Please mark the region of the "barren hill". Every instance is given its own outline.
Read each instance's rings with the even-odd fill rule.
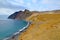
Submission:
[[[60,14],[36,14],[35,16],[35,13],[33,17],[33,14],[31,17],[27,17],[30,18],[26,20],[30,21],[31,21],[31,22],[30,26],[26,29],[27,30],[23,32],[19,35],[18,40],[60,40]]]

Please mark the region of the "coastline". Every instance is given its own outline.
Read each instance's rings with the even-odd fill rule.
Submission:
[[[30,23],[31,22],[25,21],[29,23],[28,24],[17,32],[8,37],[7,37],[4,39],[2,40],[17,40],[19,35],[23,32],[29,27]]]

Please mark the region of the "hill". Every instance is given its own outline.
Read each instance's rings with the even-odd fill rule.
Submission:
[[[31,22],[30,26],[26,29],[27,30],[23,32],[19,35],[18,39],[21,40],[60,40],[60,14],[36,14],[35,16],[35,13],[33,17],[33,15],[29,17],[28,16],[29,20],[27,20]]]

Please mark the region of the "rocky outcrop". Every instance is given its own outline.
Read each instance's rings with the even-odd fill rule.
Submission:
[[[15,19],[17,14],[20,12],[15,12],[15,13],[9,16],[8,19]]]
[[[19,19],[24,19],[32,15],[32,14],[29,10],[25,9],[24,11],[19,11],[14,13],[7,18],[10,19],[16,19],[21,20]]]

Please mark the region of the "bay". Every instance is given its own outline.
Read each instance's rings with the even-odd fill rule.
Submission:
[[[6,19],[2,18],[2,20],[0,16],[0,40],[1,40],[12,35],[16,32],[17,32],[21,29],[22,29],[27,26],[28,22],[24,20],[18,20],[10,19],[4,18]]]

